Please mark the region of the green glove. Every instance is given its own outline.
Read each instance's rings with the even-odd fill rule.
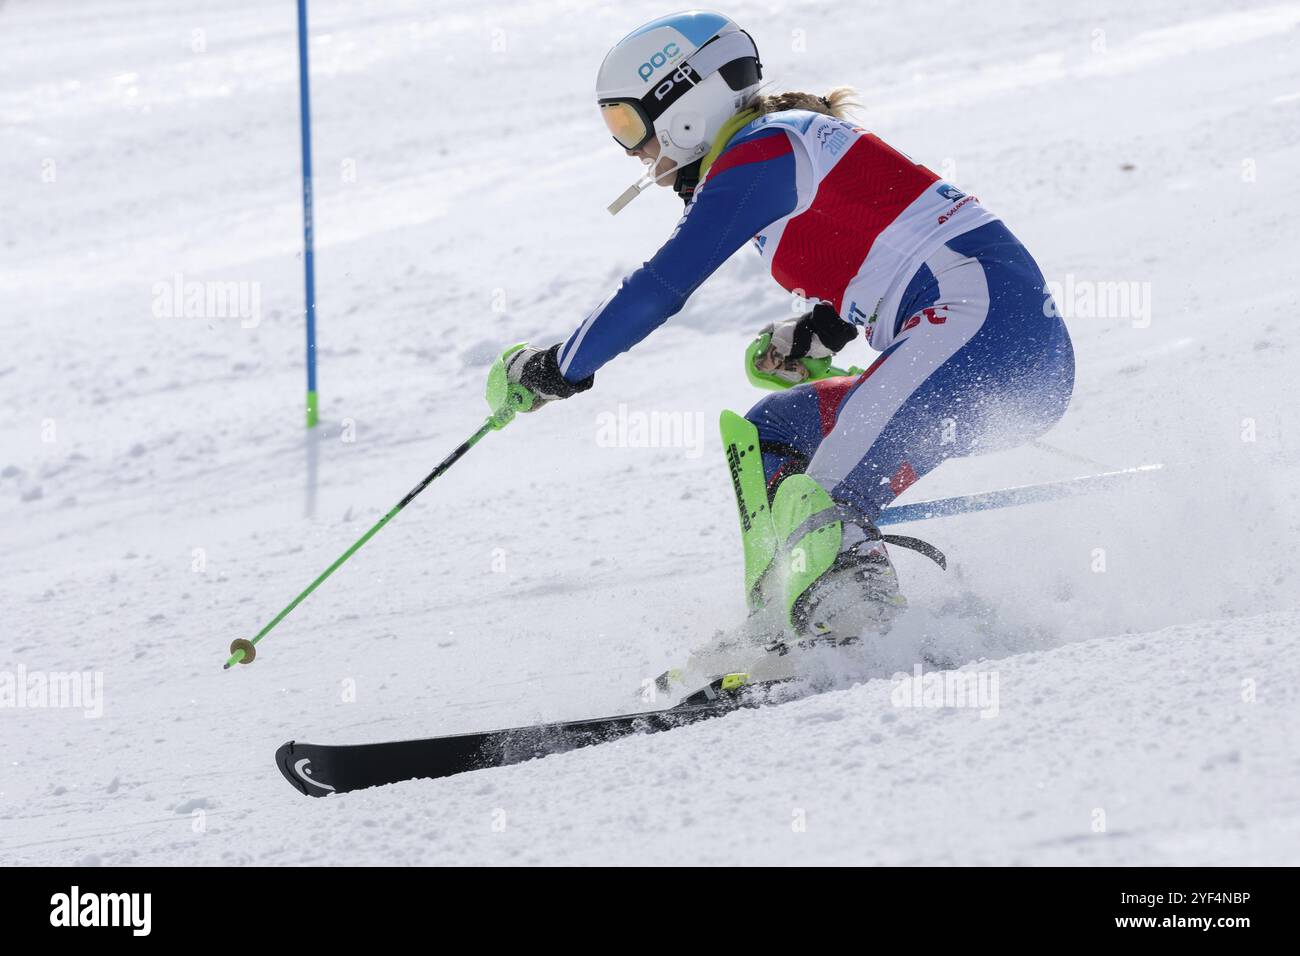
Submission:
[[[860,375],[866,370],[853,366],[846,370],[834,366],[830,357],[814,358],[785,359],[773,350],[771,343],[772,332],[764,332],[750,344],[745,353],[745,372],[752,385],[769,390],[784,390],[801,383],[833,377]]]
[[[520,383],[510,381],[507,369],[507,360],[513,355],[526,347],[526,343],[519,343],[507,349],[494,361],[489,370],[486,391],[486,399],[491,411],[491,420],[494,428],[499,430],[511,422],[518,411],[531,411],[534,405],[535,397],[532,392]]]
[[[576,383],[567,382],[560,371],[557,359],[559,344],[543,350],[524,343],[519,343],[505,350],[489,368],[486,396],[491,412],[491,421],[494,428],[499,430],[512,421],[516,413],[535,411],[549,402],[566,398],[590,388],[594,382],[594,375]]]

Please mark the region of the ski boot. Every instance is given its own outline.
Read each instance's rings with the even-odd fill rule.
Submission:
[[[754,424],[732,411],[722,411],[720,419],[722,444],[739,514],[744,560],[744,583],[748,617],[740,626],[718,631],[705,645],[694,650],[685,665],[665,672],[655,679],[655,690],[661,694],[687,688],[693,683],[745,669],[748,665],[764,656],[768,648],[779,643],[783,635],[783,626],[770,572],[777,550],[777,537],[767,492],[758,432]]]
[[[903,536],[883,535],[868,517],[852,506],[835,501],[813,478],[801,473],[784,479],[771,504],[784,572],[784,605],[790,630],[803,642],[855,643],[864,632],[886,634],[897,617],[907,606],[885,543],[917,550],[946,568],[943,554],[924,542]]]

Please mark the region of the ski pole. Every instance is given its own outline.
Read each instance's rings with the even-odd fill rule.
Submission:
[[[228,669],[238,663],[249,664],[255,659],[257,643],[432,482],[443,474],[462,457],[490,431],[502,429],[513,420],[517,412],[532,410],[535,400],[533,394],[520,384],[509,382],[504,359],[525,345],[521,343],[505,351],[489,369],[486,396],[491,413],[478,430],[452,452],[386,514],[251,639],[238,638],[231,643],[230,656],[222,669]]]
[[[452,452],[389,511],[251,639],[240,638],[231,643],[231,655],[222,669],[228,669],[237,663],[251,664],[255,656],[258,642],[315,590],[323,582],[429,485],[448,470],[490,431],[502,428],[514,415],[514,409],[505,409],[490,416],[478,430]]]
[[[393,518],[430,484],[444,473],[490,431],[494,429],[493,419],[489,418],[478,430],[449,455],[387,513],[353,544],[305,589],[250,640],[241,638],[231,643],[231,655],[222,669],[228,669],[237,663],[251,663],[255,657],[257,643]]]
[[[965,514],[1088,494],[1140,476],[1160,472],[1164,467],[1160,464],[1149,464],[1136,467],[1058,481],[1010,488],[997,491],[919,502],[884,508],[875,523],[880,526],[959,514]]]
[[[885,508],[874,522],[882,526],[951,515],[971,513],[1092,493],[1124,480],[1162,470],[1162,464],[1151,464],[1054,482],[1023,486],[991,492],[926,501]],[[784,362],[779,370],[801,373],[801,380],[797,383],[776,374],[775,359],[770,355],[772,333],[764,332],[752,342],[745,353],[745,370],[752,385],[771,390],[785,390],[795,385],[829,378],[862,375],[865,370],[855,366],[845,369],[833,366],[831,358],[802,358]],[[1057,456],[1095,467],[1107,467],[1100,463],[1034,438],[1029,444]]]

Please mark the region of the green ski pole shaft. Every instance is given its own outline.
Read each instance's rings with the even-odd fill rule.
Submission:
[[[490,431],[502,427],[495,418],[489,418],[477,431],[450,454],[386,514],[336,560],[288,605],[268,623],[251,639],[238,639],[231,644],[231,655],[222,669],[228,669],[238,663],[251,663],[255,656],[255,646],[282,620],[430,484],[444,473],[462,457]]]

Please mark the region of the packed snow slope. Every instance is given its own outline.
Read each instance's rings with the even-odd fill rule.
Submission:
[[[861,680],[819,697],[509,768],[310,801],[284,784],[270,758],[281,741],[364,742],[628,711],[641,683],[744,615],[737,524],[715,432],[717,412],[755,402],[739,362],[751,333],[792,307],[747,249],[728,263],[665,328],[598,374],[595,390],[491,434],[274,631],[251,666],[221,671],[231,639],[250,636],[482,421],[485,365],[506,344],[558,341],[671,231],[681,206],[667,190],[645,195],[615,219],[603,209],[640,171],[609,142],[591,101],[594,72],[608,45],[664,8],[649,3],[312,0],[312,48],[321,427],[305,434],[299,144],[293,3],[10,0],[0,11],[0,554],[0,863],[1300,863],[1300,588],[1294,542],[1300,530],[1294,176],[1300,165],[1300,4],[1232,3],[732,3],[726,10],[754,34],[774,89],[859,88],[863,123],[999,212],[1069,297],[1080,374],[1070,413],[1043,447],[948,463],[906,494],[911,501],[1160,461],[1169,468],[1121,493],[907,526],[948,551],[947,574],[904,552],[898,562],[913,609],[895,633],[868,646]],[[5,678],[85,671],[102,678],[102,714],[4,698]],[[946,661],[991,694],[978,706],[928,706],[892,676],[923,658]],[[244,315],[168,316],[173,288],[192,281],[244,291]],[[1135,291],[1126,308],[1096,316],[1085,296],[1108,282]],[[678,428],[656,448],[635,427],[653,413]]]

